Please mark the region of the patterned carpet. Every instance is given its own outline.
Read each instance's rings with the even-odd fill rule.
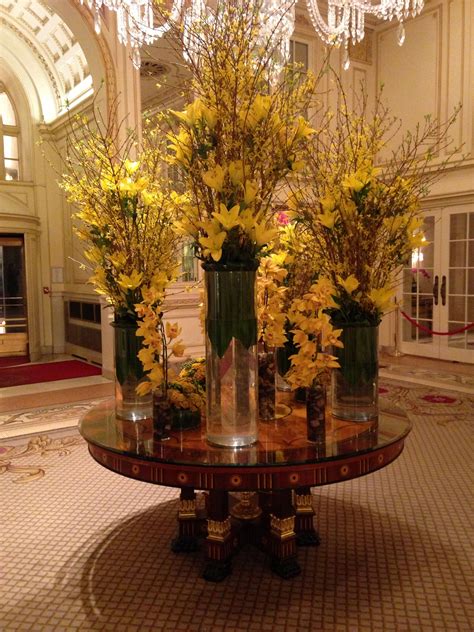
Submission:
[[[323,540],[319,548],[298,550],[303,575],[285,582],[271,574],[266,556],[252,548],[242,550],[233,560],[233,573],[223,584],[208,584],[199,577],[204,564],[202,552],[184,555],[170,553],[169,543],[174,534],[178,492],[122,478],[97,465],[89,456],[82,440],[70,430],[4,442],[0,449],[0,487],[4,506],[2,531],[4,582],[0,606],[2,630],[49,631],[89,630],[132,631],[173,630],[178,632],[289,631],[471,631],[474,627],[470,538],[472,518],[470,423],[474,420],[474,397],[450,391],[442,391],[384,380],[381,395],[405,406],[415,426],[402,456],[393,464],[364,478],[313,490],[318,527]]]
[[[24,411],[15,411],[4,413],[0,413],[0,441],[4,442],[13,437],[42,432],[47,432],[59,429],[76,427],[81,416],[88,410],[104,399],[104,398],[85,401],[37,408]]]

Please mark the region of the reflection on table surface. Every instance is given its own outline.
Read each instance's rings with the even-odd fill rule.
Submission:
[[[405,413],[400,409],[384,403],[380,407],[378,419],[371,422],[357,423],[335,419],[327,412],[325,423],[316,442],[309,442],[306,438],[306,414],[304,405],[288,402],[287,415],[272,422],[259,422],[259,439],[256,444],[242,448],[226,448],[213,446],[207,443],[205,436],[205,421],[196,429],[180,431],[171,431],[171,438],[165,441],[155,440],[153,436],[153,419],[136,422],[127,421],[116,418],[113,399],[103,402],[86,413],[81,420],[79,428],[82,435],[89,443],[128,456],[169,463],[206,466],[260,466],[313,463],[372,451],[391,444],[407,435],[411,425]]]

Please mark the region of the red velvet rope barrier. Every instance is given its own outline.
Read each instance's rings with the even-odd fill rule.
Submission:
[[[434,331],[422,325],[416,321],[403,311],[400,309],[400,313],[412,324],[416,326],[420,330],[432,335],[449,336],[455,335],[461,333],[470,329],[474,327],[474,322],[470,323],[464,327],[453,331],[445,332],[440,332]]]

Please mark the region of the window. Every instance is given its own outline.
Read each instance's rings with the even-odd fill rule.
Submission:
[[[291,39],[290,42],[290,59],[291,63],[296,63],[301,65],[302,72],[307,72],[309,65],[309,48],[308,44],[303,42]]]
[[[188,241],[183,244],[181,262],[181,274],[179,281],[188,283],[197,281],[199,277],[198,261],[194,253],[194,247],[191,241]]]
[[[14,181],[20,179],[19,160],[19,129],[17,117],[11,100],[5,90],[2,84],[0,84],[0,180]]]

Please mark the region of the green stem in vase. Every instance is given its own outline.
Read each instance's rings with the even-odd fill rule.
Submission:
[[[206,330],[210,341],[218,356],[222,359],[233,337],[240,341],[244,348],[248,349],[257,343],[257,324],[255,300],[256,264],[253,270],[246,269],[228,264],[221,267],[211,264],[204,264],[203,268],[207,271],[206,278],[207,307],[206,324]]]

